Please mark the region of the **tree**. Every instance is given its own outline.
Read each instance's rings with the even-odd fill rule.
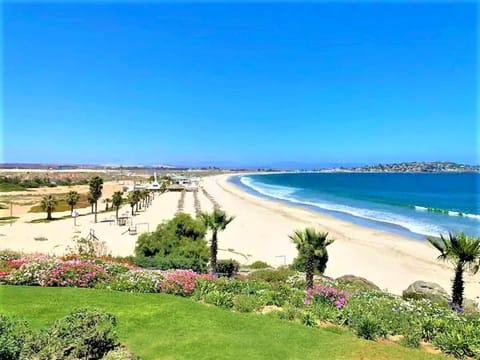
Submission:
[[[194,218],[188,214],[183,213],[177,215],[173,218],[160,224],[153,232],[140,234],[135,247],[136,261],[146,267],[164,269],[191,269],[198,272],[203,272],[207,269],[207,265],[209,257],[209,251],[205,236],[206,229],[204,223],[198,219]]]
[[[75,206],[78,202],[80,198],[80,196],[78,192],[74,191],[70,191],[67,195],[66,197],[66,201],[69,206],[70,206],[71,214],[73,214],[73,211]]]
[[[136,208],[137,213],[139,209],[139,203],[142,197],[142,193],[141,190],[134,190],[133,193],[133,199],[135,202]]]
[[[106,211],[110,210],[109,209],[109,204],[111,201],[111,199],[110,198],[106,198],[104,201],[105,205],[106,203],[105,210]]]
[[[47,195],[42,198],[41,203],[41,207],[43,211],[47,212],[47,220],[52,220],[52,216],[51,215],[53,211],[54,211],[57,204],[57,202],[56,198],[51,195]]]
[[[212,274],[215,274],[217,269],[217,263],[218,241],[218,232],[225,230],[226,226],[234,219],[234,216],[228,216],[225,211],[216,208],[210,213],[206,213],[204,212],[200,214],[200,218],[204,223],[207,229],[210,229],[212,232],[212,236],[210,248],[210,270]]]
[[[138,194],[136,191],[132,191],[128,193],[127,197],[127,201],[128,203],[131,207],[132,216],[136,215],[135,214],[135,206],[138,202]]]
[[[98,176],[93,176],[89,181],[90,195],[92,200],[95,207],[94,214],[95,212],[95,224],[97,221],[97,213],[98,207],[97,209],[98,201],[102,196],[103,184],[103,179]]]
[[[306,273],[306,285],[307,289],[313,287],[313,276],[316,269],[321,275],[325,271],[328,260],[328,256],[327,247],[335,241],[332,239],[328,239],[328,233],[324,233],[317,231],[315,228],[309,227],[302,230],[296,230],[293,234],[288,237],[295,243],[298,251],[298,258],[304,265],[304,270]]]
[[[438,257],[439,260],[450,262],[455,268],[455,273],[452,288],[452,301],[455,306],[461,307],[463,303],[464,283],[463,274],[465,270],[469,270],[473,274],[478,272],[480,265],[480,238],[468,237],[463,233],[455,234],[449,233],[448,237],[440,234],[440,238],[436,238],[428,237],[427,240],[441,253]]]
[[[94,207],[95,201],[91,194],[89,192],[88,194],[88,201],[91,207],[91,213],[95,212],[94,211]]]
[[[112,206],[115,208],[116,212],[116,218],[118,221],[118,213],[119,209],[123,202],[122,193],[119,191],[117,191],[113,193],[112,198]]]

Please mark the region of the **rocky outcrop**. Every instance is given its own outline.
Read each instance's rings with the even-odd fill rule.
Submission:
[[[403,291],[402,297],[405,299],[427,299],[433,302],[442,303],[447,303],[449,299],[448,293],[439,285],[435,283],[422,281],[417,281],[409,285],[407,289]]]
[[[336,280],[341,282],[350,284],[352,285],[359,290],[365,291],[366,290],[380,290],[380,288],[372,282],[362,277],[357,276],[348,274],[350,275],[344,275],[340,277],[339,276]]]

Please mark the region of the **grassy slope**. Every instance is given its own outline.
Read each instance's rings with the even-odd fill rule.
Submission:
[[[395,345],[386,345],[357,339],[350,332],[334,328],[312,329],[299,324],[283,321],[267,315],[239,314],[193,302],[192,300],[163,294],[133,294],[87,289],[0,286],[0,313],[13,314],[26,318],[34,328],[39,328],[63,316],[74,308],[86,306],[99,308],[115,314],[118,320],[118,331],[122,342],[145,360],[154,359],[341,359],[422,359],[436,357],[417,350],[411,350]]]

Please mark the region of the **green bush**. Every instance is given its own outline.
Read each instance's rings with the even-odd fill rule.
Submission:
[[[23,350],[22,357],[28,359],[34,358],[43,359],[101,359],[104,355],[118,346],[117,335],[115,329],[116,325],[116,321],[113,315],[96,310],[84,309],[79,309],[57,321],[50,327],[41,331],[31,342],[27,344]]]
[[[251,269],[262,269],[271,268],[271,266],[267,263],[263,261],[256,261],[254,262],[248,266]]]
[[[257,297],[253,295],[245,295],[239,294],[241,295],[236,295],[233,300],[233,308],[238,311],[241,312],[252,312],[259,309],[260,308],[262,304],[261,300]]]
[[[240,266],[240,264],[236,261],[232,259],[228,259],[230,260],[218,260],[217,263],[217,268],[216,270],[218,274],[222,276],[231,277],[236,274],[237,274]]]
[[[404,337],[400,340],[400,344],[406,347],[413,348],[418,348],[422,339],[422,331],[420,327],[412,324],[412,326],[405,332]]]
[[[207,261],[205,261],[205,258],[197,257],[190,258],[190,257],[175,255],[167,255],[163,256],[158,254],[152,257],[141,256],[135,257],[135,264],[141,267],[148,269],[168,270],[181,269],[190,269],[196,272],[201,273],[206,272],[207,268]]]
[[[205,271],[209,257],[209,251],[205,237],[206,231],[205,226],[202,221],[193,218],[187,214],[182,213],[177,215],[172,219],[159,225],[155,231],[151,233],[144,233],[138,238],[135,250],[137,258],[137,264],[148,267],[152,267],[165,269],[190,268],[195,271],[200,272]],[[155,258],[155,260],[146,260],[149,258]]]
[[[22,351],[24,344],[32,338],[32,334],[28,327],[28,324],[24,321],[16,319],[12,319],[4,315],[0,315],[0,359],[5,360],[15,360],[20,358],[20,354]]]
[[[308,311],[307,311],[303,313],[302,316],[301,320],[304,325],[310,327],[316,327],[317,325],[315,316],[312,312]]]
[[[375,316],[368,314],[364,316],[359,315],[354,318],[350,322],[350,326],[355,332],[358,336],[363,338],[367,340],[376,340],[380,336],[385,336],[386,334],[379,320]]]
[[[290,306],[286,306],[280,311],[276,312],[277,316],[281,319],[284,320],[293,321],[300,318],[301,314],[300,310],[294,307]]]
[[[295,275],[295,272],[291,270],[286,267],[281,267],[277,269],[267,269],[259,270],[255,271],[248,275],[248,278],[252,280],[263,281],[270,283],[279,282],[286,282],[291,276]]]
[[[473,357],[480,358],[480,324],[478,321],[475,323],[465,323],[459,322],[451,324],[451,326],[447,327],[444,332],[438,333],[433,340],[433,344],[444,352],[455,357],[456,358],[463,359],[467,357]]]
[[[205,302],[209,304],[221,307],[228,308],[232,308],[234,304],[233,299],[235,298],[234,297],[231,293],[227,293],[216,290],[214,290],[206,294],[206,295],[204,299]]]

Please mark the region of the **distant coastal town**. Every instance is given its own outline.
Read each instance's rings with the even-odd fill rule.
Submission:
[[[209,173],[227,172],[250,172],[254,171],[259,172],[300,171],[312,171],[311,169],[287,169],[278,167],[244,167],[240,168],[230,167],[221,167],[213,166],[207,167],[159,165],[110,165],[64,164],[4,163],[0,165],[0,170],[9,171],[51,171],[60,172],[83,171],[87,170],[94,171],[98,171],[119,172],[125,175],[129,175],[140,172],[152,173],[156,170],[161,172],[198,171]],[[344,166],[332,167],[317,167],[313,171],[323,172],[364,172],[411,173],[466,172],[480,172],[480,165],[463,164],[452,162],[431,162],[417,161],[415,162],[407,162],[380,164],[351,167]]]
[[[403,162],[401,163],[382,164],[348,168],[341,167],[339,168],[329,169],[329,171],[336,172],[375,172],[398,173],[433,173],[446,172],[450,173],[455,172],[480,172],[480,165],[476,165],[460,164],[452,162]]]

